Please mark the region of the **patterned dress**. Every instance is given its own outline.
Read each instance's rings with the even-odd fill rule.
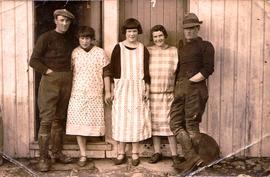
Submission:
[[[143,67],[144,69],[144,46],[140,43],[138,47],[132,50],[128,49],[120,41],[119,46],[120,44],[121,72],[121,77],[118,79],[114,78],[114,85],[115,83],[114,94],[115,98],[114,99],[112,109],[112,136],[116,141],[125,142],[138,142],[147,138],[151,137],[151,122],[149,108],[149,101],[145,102],[143,99],[143,94],[145,89],[144,72]]]
[[[148,47],[150,55],[149,67],[151,79],[150,92],[150,103],[152,123],[152,136],[170,136],[174,134],[171,131],[169,126],[170,116],[169,114],[171,105],[173,100],[173,95],[176,67],[177,69],[178,57],[177,48],[172,46],[168,46],[167,48],[163,49],[159,48],[155,46]]]
[[[73,51],[72,56],[73,76],[73,80],[72,91],[69,103],[67,118],[66,134],[72,135],[91,136],[103,136],[105,133],[104,108],[103,95],[103,68],[109,64],[109,60],[106,56],[103,49],[96,46],[94,46],[91,50],[87,52],[80,47],[78,47]]]

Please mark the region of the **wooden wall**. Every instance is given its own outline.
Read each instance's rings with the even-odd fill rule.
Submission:
[[[0,77],[0,103],[3,112],[4,134],[4,152],[9,155],[20,157],[24,157],[29,155],[29,143],[34,137],[33,132],[30,132],[31,128],[33,131],[33,125],[34,107],[33,89],[32,84],[33,86],[33,72],[28,66],[28,58],[32,51],[33,31],[33,10],[32,1],[0,1]]]
[[[150,29],[155,25],[161,24],[167,29],[168,35],[167,42],[172,45],[177,45],[179,40],[179,39],[183,39],[183,35],[182,22],[183,16],[186,10],[187,2],[186,0],[157,0],[153,1],[149,0],[119,0],[119,29],[120,33],[119,40],[121,41],[125,39],[125,35],[121,35],[121,27],[127,18],[135,18],[139,20],[142,26],[143,30],[143,34],[139,35],[139,39],[145,46],[149,45],[150,35]]]
[[[270,156],[270,137],[263,137],[270,134],[270,61],[270,1],[264,0],[190,0],[190,11],[196,13],[203,22],[200,33],[202,37],[212,42],[216,50],[215,61],[215,71],[209,80],[209,89],[210,95],[206,113],[203,120],[202,126],[202,130],[213,136],[219,143],[223,154],[225,155],[238,150],[257,141],[258,143],[245,151],[241,151],[240,155],[255,156]]]

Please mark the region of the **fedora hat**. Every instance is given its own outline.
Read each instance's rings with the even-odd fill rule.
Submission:
[[[198,25],[202,24],[202,21],[199,21],[198,17],[193,13],[189,13],[185,15],[183,21],[183,28],[190,28],[196,26],[200,26]]]

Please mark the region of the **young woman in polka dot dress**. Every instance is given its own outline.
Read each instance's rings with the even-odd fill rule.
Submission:
[[[110,80],[109,59],[105,54],[104,50],[92,44],[95,36],[94,30],[90,27],[86,26],[82,26],[78,31],[79,46],[73,50],[72,57],[73,80],[72,91],[69,103],[67,121],[66,134],[71,135],[76,135],[78,144],[80,149],[81,156],[78,162],[78,166],[85,166],[87,161],[86,152],[86,136],[104,136],[105,132],[104,109],[104,100],[107,105],[111,101],[110,84]],[[105,88],[105,96],[104,93],[104,86]]]

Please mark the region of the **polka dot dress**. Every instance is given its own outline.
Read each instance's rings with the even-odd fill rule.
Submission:
[[[109,60],[106,56],[103,49],[95,46],[89,51],[87,52],[80,47],[77,47],[72,54],[73,81],[71,96],[69,103],[67,119],[66,134],[72,135],[91,136],[103,136],[105,133],[104,108],[103,95],[103,67],[109,64]]]

